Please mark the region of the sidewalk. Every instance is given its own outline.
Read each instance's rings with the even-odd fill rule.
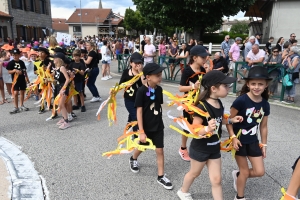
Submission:
[[[0,156],[0,199],[3,200],[10,200],[9,194],[8,190],[9,192],[10,183],[7,178],[9,177],[9,173],[8,173],[6,165],[3,159]]]

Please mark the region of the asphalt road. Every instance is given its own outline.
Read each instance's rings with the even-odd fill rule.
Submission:
[[[51,113],[38,114],[38,108],[35,107],[33,98],[29,100],[24,104],[31,109],[30,111],[12,115],[8,112],[13,108],[12,104],[5,104],[0,106],[1,119],[0,124],[0,135],[22,147],[22,151],[28,155],[34,163],[36,169],[45,179],[52,200],[131,200],[157,200],[164,199],[170,200],[177,199],[176,191],[180,188],[184,175],[189,169],[189,163],[182,160],[178,153],[181,135],[167,127],[174,123],[165,115],[169,109],[175,115],[181,114],[173,107],[163,106],[165,129],[165,172],[174,185],[174,189],[170,191],[166,190],[155,181],[157,177],[155,152],[151,150],[147,151],[140,156],[139,161],[141,168],[140,173],[135,174],[130,171],[128,162],[130,155],[113,156],[110,160],[102,157],[102,153],[116,148],[116,139],[121,135],[127,119],[127,112],[123,102],[122,94],[118,94],[117,103],[117,124],[109,127],[106,115],[106,110],[102,113],[102,117],[99,122],[95,115],[100,103],[90,103],[91,94],[87,88],[86,113],[76,112],[78,118],[71,123],[72,127],[65,130],[59,130],[55,123],[59,120],[45,122],[45,119],[49,117]],[[299,111],[289,108],[272,105],[269,120],[269,129],[267,157],[265,161],[266,173],[265,177],[252,179],[247,182],[246,197],[255,200],[275,200],[281,197],[280,190],[281,186],[287,187],[292,170],[291,166],[299,155],[299,134],[298,127]],[[232,184],[231,171],[237,167],[230,153],[222,153],[222,161],[223,191],[225,200],[233,199],[235,194]],[[206,168],[192,186],[190,191],[195,199],[212,200],[210,185]],[[121,78],[115,75],[110,81],[102,81],[98,78],[97,85],[103,100],[108,97],[109,87],[113,86]],[[178,93],[178,86],[163,83],[162,88],[172,93]],[[222,100],[227,110],[233,101],[233,96]],[[112,71],[116,71],[116,64],[112,63]],[[228,135],[224,131],[223,140]],[[167,97],[163,96],[166,103]]]

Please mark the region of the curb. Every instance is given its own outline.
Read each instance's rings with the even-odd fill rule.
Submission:
[[[0,136],[0,157],[2,157],[5,164],[7,168],[8,173],[10,177],[11,184],[10,191],[8,191],[11,196],[12,200],[22,199],[33,200],[45,200],[45,199],[49,200],[48,191],[44,182],[38,174],[38,173],[34,168],[34,164],[30,160],[27,155],[20,150],[20,147],[17,146],[10,141]]]

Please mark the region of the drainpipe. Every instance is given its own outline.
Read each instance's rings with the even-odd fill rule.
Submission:
[[[12,39],[13,41],[15,37],[14,36],[13,27],[13,23],[12,22],[14,18],[13,15],[11,19],[10,17],[11,34],[12,34],[11,40]],[[12,11],[11,2],[10,0],[6,1],[8,2],[8,6],[9,14],[12,15]]]

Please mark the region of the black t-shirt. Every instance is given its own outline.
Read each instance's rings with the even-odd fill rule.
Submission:
[[[237,134],[241,128],[242,132],[240,138],[240,142],[243,144],[249,144],[254,143],[258,141],[257,134],[259,126],[260,123],[264,116],[268,116],[270,113],[270,106],[267,100],[263,99],[261,102],[257,103],[251,100],[247,94],[243,94],[245,95],[240,96],[233,102],[232,107],[239,111],[238,112],[237,115],[243,117],[243,122],[233,124],[233,129],[235,134]]]
[[[17,81],[18,83],[20,81],[24,82],[25,80],[26,67],[24,62],[21,60],[17,61],[13,60],[11,60],[8,64],[6,69],[8,70],[12,70],[16,69],[24,72],[22,74],[18,76]],[[14,80],[14,74],[11,74],[12,80]]]
[[[75,62],[71,62],[71,65],[70,63],[69,68],[70,70],[75,72],[75,69],[78,69],[80,72],[81,70],[85,71],[85,67],[81,62],[77,63]],[[84,76],[78,73],[76,73],[74,78],[74,82],[80,82],[84,81]]]
[[[224,67],[224,60],[220,58],[221,59],[216,60],[215,58],[213,61],[213,69],[220,69],[218,68]]]
[[[212,117],[213,118],[215,118],[216,122],[216,129],[214,133],[210,138],[200,139],[193,139],[191,142],[190,147],[197,151],[201,152],[210,153],[215,153],[220,152],[220,140],[222,132],[222,121],[224,112],[224,108],[221,102],[222,101],[219,101],[220,105],[220,108],[216,108],[209,104],[209,103],[205,101],[203,102],[205,107],[205,108],[200,104],[199,103],[197,107],[206,112],[209,112],[211,118],[208,119],[208,121],[206,117],[201,116],[196,113],[195,112],[194,117],[200,117],[203,121],[202,125],[204,126],[208,126],[208,122]]]
[[[142,51],[144,52],[144,48],[146,44],[147,43],[143,40],[141,43],[142,47]]]
[[[54,77],[56,81],[57,79],[58,84],[60,85],[64,85],[64,84],[66,80],[65,76],[64,75],[60,70],[60,68],[56,70],[54,70],[55,73]]]
[[[85,65],[88,67],[86,68],[93,68],[98,67],[98,54],[94,51],[93,50],[89,52],[88,55],[88,56],[92,57],[92,59],[90,63],[90,64]]]
[[[154,132],[159,131],[164,129],[164,126],[162,118],[162,109],[161,104],[163,104],[163,100],[162,87],[158,86],[154,89],[149,88],[144,85],[142,85],[138,90],[136,96],[135,103],[135,107],[142,107],[143,109],[143,125],[145,133],[150,132]]]
[[[189,82],[195,83],[199,80],[199,76],[202,74],[194,72],[192,68],[190,66],[186,66],[183,71],[182,74],[180,84],[182,86],[189,86],[190,84]],[[200,71],[204,73],[206,72],[204,68],[202,67],[201,66]],[[184,92],[187,93],[189,92]]]
[[[190,53],[191,48],[195,46],[193,45],[187,45],[186,51],[188,51]]]
[[[138,88],[142,86],[143,85],[141,79],[138,79],[135,83],[131,85],[132,86],[128,88],[128,89],[124,91],[124,98],[131,99],[133,101],[135,101],[136,98],[136,94],[138,90]],[[121,79],[120,78],[119,84],[126,82],[132,79],[135,76],[130,76],[128,71],[132,69],[125,69],[122,74]]]
[[[273,45],[269,42],[266,43],[266,48],[268,49],[268,53],[271,54],[272,46]]]

